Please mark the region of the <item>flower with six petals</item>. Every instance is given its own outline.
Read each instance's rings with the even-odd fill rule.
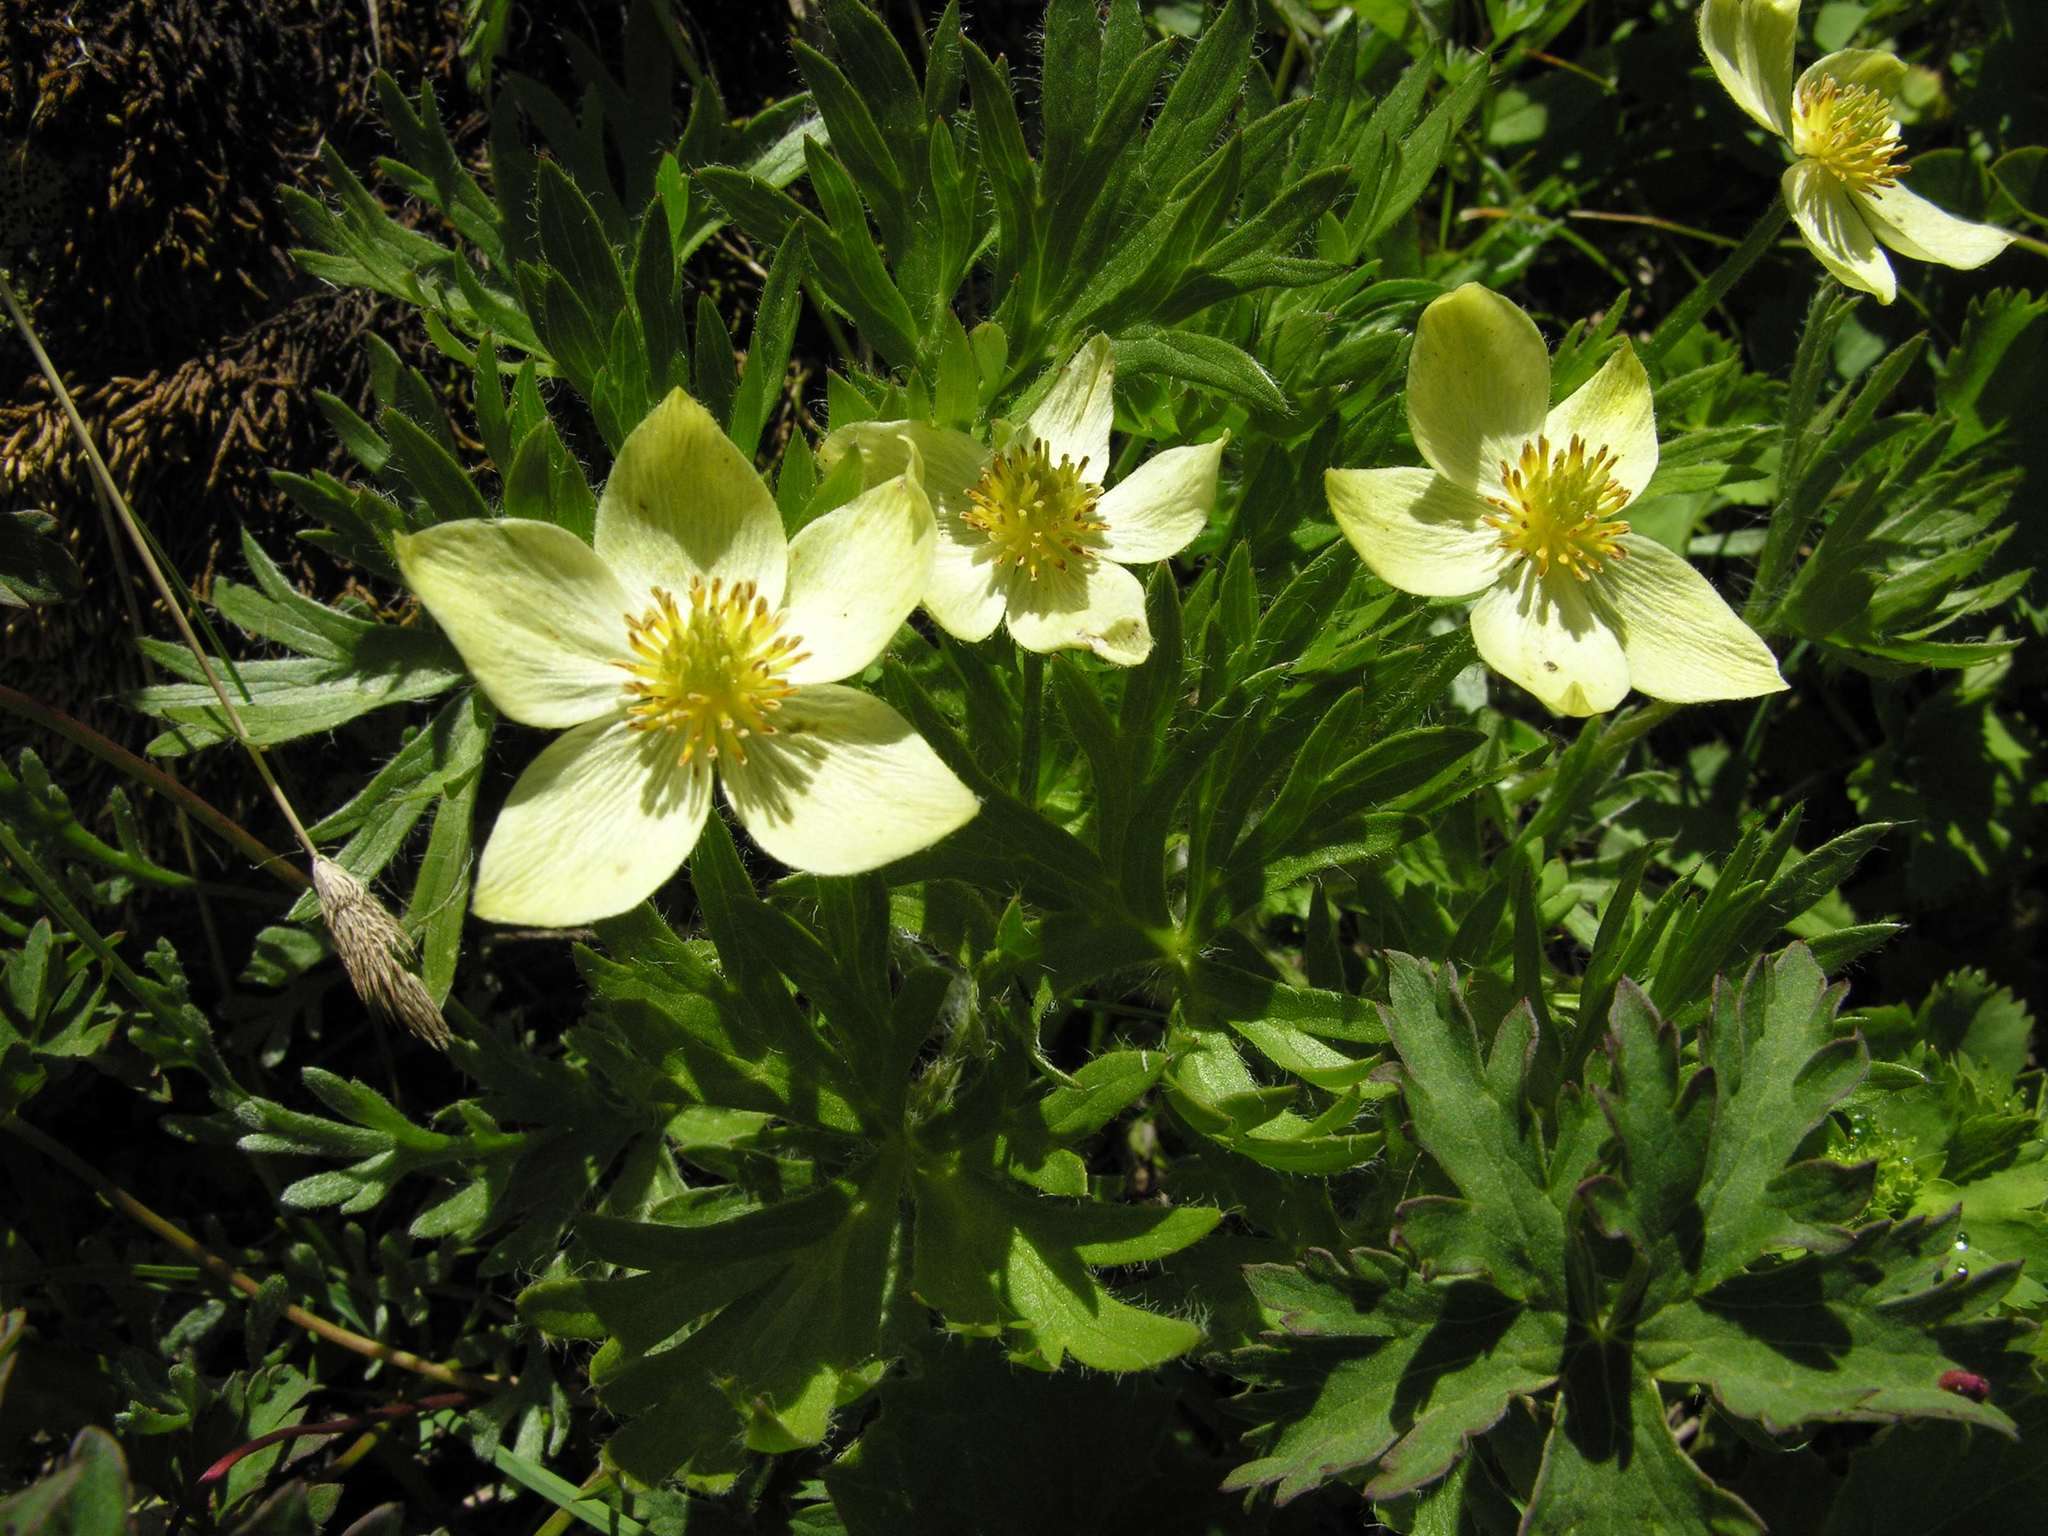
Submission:
[[[2004,250],[2014,238],[2003,230],[1957,218],[1900,184],[1907,171],[1894,105],[1906,68],[1895,56],[1878,50],[1848,49],[1826,55],[1794,80],[1793,69],[1799,0],[1706,0],[1699,10],[1699,34],[1708,63],[1738,105],[1755,121],[1790,145],[1796,160],[1782,176],[1783,195],[1805,243],[1826,269],[1843,283],[1889,304],[1896,295],[1896,279],[1883,247],[1909,258],[1966,270],[1982,266]]]
[[[627,437],[603,493],[591,545],[553,523],[511,518],[454,520],[399,538],[402,572],[499,712],[520,723],[563,731],[518,777],[480,859],[473,904],[482,918],[541,926],[569,926],[627,910],[665,883],[690,852],[709,813],[714,775],[735,815],[762,848],[789,866],[827,875],[867,871],[939,840],[973,816],[978,802],[893,708],[839,682],[873,662],[917,603],[930,570],[934,537],[931,508],[913,473],[891,477],[787,539],[776,507],[753,468],[699,403],[676,390]]]
[[[1653,698],[1681,703],[1750,697],[1785,688],[1771,652],[1684,559],[1631,529],[1620,515],[1650,480],[1659,461],[1650,387],[1644,368],[1626,341],[1589,382],[1552,409],[1548,352],[1533,321],[1513,302],[1473,282],[1431,302],[1418,324],[1408,377],[1407,407],[1412,436],[1430,468],[1330,469],[1325,488],[1337,524],[1373,572],[1396,589],[1434,598],[1481,592],[1470,613],[1475,648],[1490,666],[1561,714],[1586,716],[1613,709],[1633,686]]]
[[[911,421],[858,422],[829,432],[820,450],[827,469],[849,452],[860,452],[868,485],[903,472],[912,446],[922,460],[922,481],[933,502],[939,536],[923,604],[940,627],[960,640],[981,641],[1006,620],[1015,643],[1035,653],[1082,647],[1120,666],[1141,663],[1152,649],[1142,586],[1125,566],[1168,558],[1200,534],[1213,507],[1224,439],[1160,452],[1106,490],[1114,367],[1107,339],[1098,335],[1079,349],[1022,428],[998,425],[993,449],[963,432]]]

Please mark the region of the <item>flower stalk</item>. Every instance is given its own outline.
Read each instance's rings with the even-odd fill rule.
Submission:
[[[212,655],[200,643],[186,615],[186,602],[175,593],[134,511],[115,480],[5,273],[0,271],[0,297],[69,420],[102,493],[109,499],[162,603],[213,692],[231,729],[309,860],[319,857],[318,849],[258,745],[254,743],[218,673]]]

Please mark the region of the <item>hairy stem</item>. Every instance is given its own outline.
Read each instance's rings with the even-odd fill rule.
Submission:
[[[1035,808],[1041,752],[1044,708],[1044,678],[1045,660],[1042,654],[1019,649],[1023,689],[1022,725],[1017,795],[1027,807]]]

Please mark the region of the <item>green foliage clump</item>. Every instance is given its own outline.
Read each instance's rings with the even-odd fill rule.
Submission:
[[[460,155],[432,92],[377,80],[394,147],[370,179],[329,148],[330,199],[286,193],[309,273],[407,306],[468,398],[370,337],[371,412],[316,398],[353,469],[277,468],[310,557],[238,533],[239,568],[193,605],[205,643],[140,642],[158,676],[125,697],[154,733],[133,753],[11,689],[0,706],[97,753],[154,798],[79,806],[29,746],[0,761],[0,1121],[9,1178],[0,1333],[1,1523],[45,1531],[989,1531],[1948,1531],[2038,1506],[2048,1142],[2032,1040],[2040,821],[2037,537],[2013,511],[2042,470],[2025,411],[2048,338],[2039,301],[1981,275],[1916,265],[1889,308],[1847,290],[1780,234],[1777,149],[1710,90],[1688,5],[1658,0],[1611,28],[1580,0],[1183,5],[1051,0],[1020,64],[946,6],[913,28],[888,7],[828,0],[791,47],[802,91],[737,115],[679,14],[635,3],[616,68],[579,43],[567,96],[522,72],[510,6],[465,6],[459,55],[491,101],[488,159]],[[535,522],[582,559],[625,496],[606,468],[663,401],[696,401],[801,563],[890,453],[941,531],[970,522],[931,446],[984,457],[1072,401],[1077,357],[1098,358],[1112,442],[1082,515],[1192,446],[1221,445],[1200,531],[1134,577],[1131,665],[914,617],[848,683],[977,802],[964,827],[880,868],[828,876],[760,857],[712,806],[677,878],[583,926],[523,930],[472,915],[480,862],[543,783],[509,778],[533,719],[409,575],[433,530]],[[1698,569],[1773,655],[1787,691],[1703,705],[1653,698],[1567,722],[1489,669],[1460,597],[1413,596],[1362,563],[1325,498],[1324,472],[1436,462],[1402,395],[1422,316],[1466,283],[1518,294],[1552,342],[1552,404],[1636,357],[1662,439],[1628,526]],[[2032,23],[1883,3],[1816,8],[1800,47],[1888,46],[1905,58],[1914,187],[2027,236],[1997,278],[2021,283],[2040,248],[2039,151],[2006,141],[1995,63]],[[246,749],[304,848],[388,904],[399,932],[364,949],[296,865],[159,767]],[[35,515],[0,525],[0,601],[74,601],[77,575]],[[358,1005],[398,974],[447,1018],[443,1056]],[[356,580],[331,604],[299,589],[296,560],[337,561]],[[591,814],[566,853],[599,864],[616,829]],[[230,855],[180,858],[174,824]]]

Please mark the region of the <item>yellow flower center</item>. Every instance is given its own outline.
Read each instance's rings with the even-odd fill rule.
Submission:
[[[1794,104],[1794,149],[1802,157],[1813,159],[1852,189],[1862,191],[1894,186],[1909,167],[1902,160],[1904,149],[1888,97],[1868,85],[1844,85],[1829,76],[1803,86],[1796,94]]]
[[[1582,438],[1575,433],[1565,448],[1554,453],[1545,435],[1523,443],[1518,465],[1500,464],[1505,496],[1486,498],[1501,511],[1483,519],[1501,533],[1500,547],[1534,563],[1545,576],[1554,562],[1583,582],[1626,553],[1617,540],[1629,531],[1629,523],[1613,519],[1629,499],[1629,491],[1611,477],[1616,455],[1604,447],[1590,454]]]
[[[769,718],[796,689],[783,675],[805,657],[798,637],[781,633],[782,615],[772,612],[751,581],[728,586],[720,579],[692,578],[686,608],[662,588],[653,589],[654,605],[639,617],[626,615],[629,643],[636,659],[615,662],[634,676],[626,685],[630,729],[673,732],[681,737],[678,766],[700,757],[709,763],[728,751],[741,765],[747,761],[744,743],[750,736],[776,734]]]
[[[1064,572],[1072,559],[1093,561],[1092,541],[1108,525],[1092,517],[1101,486],[1082,477],[1088,460],[1076,464],[1064,456],[1054,466],[1048,446],[1040,439],[993,457],[968,496],[972,509],[962,514],[964,522],[983,533],[995,550],[998,564],[1012,560],[1036,580],[1042,565]]]

